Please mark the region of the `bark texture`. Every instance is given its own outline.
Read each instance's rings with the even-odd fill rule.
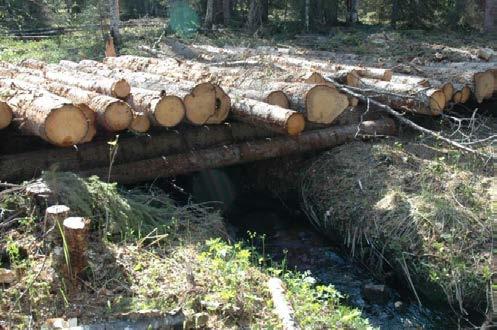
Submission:
[[[78,277],[84,270],[87,266],[87,258],[88,236],[90,228],[90,221],[91,220],[79,217],[68,217],[63,222],[64,241],[67,245],[69,257],[69,266],[67,270],[71,280],[75,283]]]

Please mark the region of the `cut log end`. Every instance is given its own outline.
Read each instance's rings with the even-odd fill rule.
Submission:
[[[96,123],[96,116],[95,112],[87,105],[85,104],[79,104],[76,106],[80,109],[87,120],[88,124],[88,129],[87,133],[80,143],[87,143],[92,141],[95,136],[97,132]]]
[[[82,217],[68,217],[63,222],[63,230],[69,253],[69,266],[68,272],[70,275],[72,280],[75,280],[80,273],[87,267],[86,253],[88,244],[88,235],[90,224],[90,220]]]
[[[108,130],[113,132],[120,131],[127,129],[131,124],[133,117],[132,111],[130,107],[125,103],[120,101],[118,102],[114,102],[110,104],[105,111],[104,118],[104,125]]]
[[[214,115],[209,118],[206,123],[209,124],[219,124],[224,122],[228,116],[231,108],[231,100],[229,96],[225,92],[222,88],[215,84],[215,95],[216,99],[215,101],[216,109]]]
[[[179,124],[183,119],[185,115],[185,107],[182,100],[178,96],[168,95],[162,97],[160,101],[156,105],[154,111],[154,117],[157,123],[162,126],[167,127],[173,127]]]
[[[309,77],[304,80],[305,83],[312,84],[325,84],[329,82],[318,72],[313,72]]]
[[[149,130],[151,125],[150,120],[146,114],[144,113],[138,112],[134,112],[132,121],[129,127],[130,130],[137,133],[145,133]]]
[[[73,105],[66,104],[57,109],[54,109],[49,115],[45,123],[45,134],[48,141],[56,145],[64,147],[71,146],[80,143],[88,133],[89,125],[87,120],[80,109]]]
[[[306,108],[307,120],[314,123],[329,124],[333,122],[349,105],[349,100],[347,96],[337,91],[337,90],[326,85],[318,85],[309,90],[309,91],[306,95],[305,104]]]
[[[193,124],[198,125],[202,125],[206,123],[208,119],[214,115],[216,110],[216,95],[215,86],[210,83],[203,83],[198,85],[193,89],[189,95],[185,96],[184,101],[186,112],[186,116],[189,121]]]
[[[490,70],[474,74],[475,93],[475,97],[478,103],[482,103],[484,100],[492,97],[494,90],[494,74]]]
[[[0,101],[0,129],[3,129],[10,125],[12,121],[13,117],[13,113],[11,107],[5,102]]]
[[[454,94],[454,86],[452,83],[448,82],[442,86],[442,89],[444,93],[446,102],[452,99]]]
[[[124,99],[129,96],[131,91],[131,87],[127,81],[123,79],[120,79],[113,84],[112,88],[112,92],[113,96],[117,98]]]
[[[286,127],[288,134],[293,136],[299,134],[304,130],[305,126],[305,119],[303,115],[299,113],[294,113],[288,118],[287,123],[287,127]]]
[[[266,99],[266,103],[273,105],[279,106],[283,108],[289,109],[290,107],[290,103],[288,98],[286,94],[282,91],[271,91],[273,92],[269,93]]]
[[[346,83],[348,86],[357,87],[359,86],[360,82],[360,76],[357,71],[353,70],[346,74]]]
[[[443,111],[445,108],[447,102],[446,101],[445,94],[443,90],[434,90],[429,92],[429,106],[432,113],[432,115],[440,115]]]

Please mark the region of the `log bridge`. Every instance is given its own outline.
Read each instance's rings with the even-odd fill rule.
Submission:
[[[258,58],[222,63],[131,56],[109,57],[102,62],[84,60],[79,62],[63,61],[55,64],[29,59],[17,64],[0,62],[0,156],[0,181],[17,181],[31,179],[48,170],[73,171],[85,176],[95,175],[125,184],[130,184],[207,169],[326,149],[359,137],[396,134],[394,121],[373,111],[369,103],[389,109],[388,114],[398,118],[405,113],[437,117],[454,104],[467,102],[470,98],[480,103],[493,97],[497,90],[497,69],[493,63],[455,64],[442,67],[423,67],[423,76],[398,75],[388,68],[367,67],[355,64],[334,64],[285,55],[267,58],[274,67],[268,70]],[[359,103],[370,99],[368,106]],[[28,138],[18,134],[33,136]]]

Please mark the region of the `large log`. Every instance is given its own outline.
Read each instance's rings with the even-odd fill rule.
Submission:
[[[54,64],[44,64],[37,62],[37,65],[33,65],[32,61],[24,61],[20,64],[26,67],[43,70],[45,78],[57,82],[67,84],[106,95],[122,99],[126,98],[130,94],[131,88],[128,82],[124,79],[116,79],[104,78],[94,75],[70,70]]]
[[[2,97],[7,101],[13,112],[14,118],[19,119],[20,127],[25,133],[39,136],[43,139],[55,145],[65,147],[74,145],[80,143],[86,135],[89,128],[88,121],[80,109],[72,104],[69,100],[50,93],[34,86],[29,90],[17,87],[23,82],[12,79],[0,79],[0,85]]]
[[[196,125],[211,124],[218,124],[223,122],[229,114],[230,106],[230,99],[220,87],[207,82],[198,84],[185,80],[180,80],[148,72],[135,72],[129,69],[136,68],[130,64],[128,67],[118,67],[112,68],[105,64],[93,61],[85,60],[78,63],[63,61],[59,62],[61,66],[76,68],[82,71],[110,78],[126,78],[133,86],[149,90],[160,91],[165,99],[163,104],[164,108],[163,113],[176,113],[181,111],[178,107],[178,97],[184,101],[185,112],[188,122]],[[162,119],[166,126],[171,124]]]
[[[446,105],[445,95],[443,90],[433,89],[428,87],[426,88],[397,83],[380,81],[371,79],[363,78],[360,82],[361,92],[367,96],[389,105],[393,108],[399,110],[407,111],[420,114],[436,116],[442,113]]]
[[[285,156],[292,154],[324,150],[354,139],[358,136],[394,135],[396,131],[395,122],[389,118],[376,121],[366,121],[360,125],[340,126],[319,130],[305,132],[296,137],[289,137],[283,136],[267,139],[203,150],[192,153],[191,152],[164,157],[145,160],[113,166],[110,180],[125,184],[150,181],[160,177],[166,177],[188,173],[211,168],[220,167]],[[104,167],[80,172],[84,176],[97,175],[101,177],[107,176],[108,168]]]
[[[41,71],[32,69],[31,72],[25,72],[21,70],[15,71],[13,75],[18,79],[18,85],[22,88],[30,90],[35,84],[52,93],[66,98],[70,100],[83,111],[89,122],[89,131],[81,143],[91,141],[96,134],[95,119],[107,130],[113,132],[121,131],[129,127],[133,118],[131,109],[128,104],[119,99],[76,87],[66,85],[43,78]],[[22,83],[21,81],[27,82],[27,84]],[[3,70],[0,74],[4,74]]]
[[[227,92],[233,95],[249,98],[270,104],[297,111],[305,115],[306,119],[311,123],[328,124],[332,123],[349,105],[349,101],[347,96],[337,91],[334,87],[325,85],[315,85],[303,83],[294,83],[272,82],[267,84],[264,91],[234,89],[234,88],[227,89]]]
[[[396,84],[409,85],[413,86],[426,88],[431,87],[431,88],[443,91],[446,101],[447,102],[452,101],[455,90],[453,83],[449,82],[443,82],[439,80],[430,78],[415,76],[400,75],[396,75],[392,77],[391,82]]]
[[[119,164],[180,153],[190,150],[194,151],[215,146],[242,142],[260,138],[273,137],[275,134],[267,130],[241,123],[231,123],[222,125],[195,127],[179,127],[178,130],[170,131],[151,132],[145,136],[138,136],[120,137],[116,154],[112,164]],[[97,167],[104,167],[110,164],[108,141],[95,141],[91,144],[82,145],[77,148],[63,149],[55,148],[45,149],[11,155],[0,155],[0,178],[12,182],[26,180],[40,175],[42,171],[56,168],[61,171],[79,171]]]

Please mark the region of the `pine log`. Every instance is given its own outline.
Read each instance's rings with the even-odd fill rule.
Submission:
[[[241,97],[249,98],[288,109],[290,108],[303,114],[309,122],[325,124],[331,124],[349,105],[349,99],[343,94],[338,92],[334,87],[323,85],[316,85],[301,83],[272,82],[267,84],[265,91],[245,90],[241,90],[233,88],[227,89],[228,93]]]
[[[52,93],[68,99],[81,109],[89,122],[89,129],[87,134],[81,143],[88,142],[92,140],[96,133],[95,121],[97,120],[106,130],[113,132],[121,131],[126,129],[130,126],[132,118],[132,112],[128,104],[116,98],[83,89],[76,87],[66,85],[48,80],[42,77],[42,71],[32,69],[30,73],[20,70],[14,72],[14,76],[18,78],[19,84],[22,79],[29,84],[20,84],[20,87],[29,90],[34,85],[38,85]]]
[[[283,287],[283,282],[279,278],[273,277],[267,282],[267,286],[270,292],[275,311],[279,318],[282,323],[284,330],[299,330],[300,328],[297,324],[294,317],[294,311],[292,307],[287,300],[285,295],[285,291]]]
[[[41,68],[42,64],[38,62],[35,66],[32,60],[30,61],[25,61],[21,62],[21,65],[30,68],[42,70],[45,78],[57,82],[74,86],[102,94],[122,99],[126,98],[130,93],[131,88],[128,82],[124,79],[116,79],[104,78],[94,75],[70,70],[58,65],[50,64],[46,64]]]
[[[45,210],[44,229],[46,236],[47,241],[52,242],[60,241],[61,236],[61,232],[64,219],[69,218],[70,208],[64,205],[54,205],[49,207]]]
[[[184,101],[186,119],[191,123],[196,125],[213,124],[219,124],[225,120],[229,112],[231,106],[229,97],[226,94],[219,86],[208,83],[197,84],[184,80],[178,81],[170,77],[163,76],[147,72],[134,72],[127,68],[118,68],[112,69],[108,66],[98,62],[85,60],[77,64],[79,70],[106,77],[122,78],[125,77],[134,86],[144,89],[162,92],[163,97],[166,97],[164,113],[176,113],[181,111],[178,107],[177,96]],[[61,65],[74,67],[74,62],[61,61]],[[164,126],[171,125],[170,122],[176,122],[170,119]],[[132,69],[137,67],[130,64],[128,67]],[[159,122],[156,118],[153,122]],[[112,58],[119,59],[123,57]]]
[[[454,84],[454,94],[452,100],[455,103],[464,103],[468,102],[471,96],[471,89],[468,85],[458,84]]]
[[[151,123],[146,113],[133,111],[133,118],[131,123],[129,127],[130,130],[136,133],[144,133],[148,132],[151,126]]]
[[[243,123],[232,123],[223,125],[192,127],[181,127],[173,131],[153,131],[146,135],[138,136],[120,137],[118,143],[119,147],[113,160],[113,164],[119,164],[180,153],[190,150],[194,151],[220,145],[238,143],[259,138],[272,138],[275,133],[258,127],[254,127]],[[56,167],[60,171],[79,171],[97,167],[104,167],[109,165],[109,146],[107,140],[79,146],[77,149],[73,148],[64,149],[56,148],[39,150],[11,155],[0,155],[0,178],[12,182],[27,180],[40,175],[42,171]]]
[[[324,78],[323,75],[317,72],[313,72],[308,78],[304,79],[304,83],[311,84],[321,84],[326,85],[330,87],[335,88],[335,86],[329,81]],[[352,71],[352,75],[349,76],[347,80],[348,82],[349,83],[345,82],[346,85],[353,86],[357,86],[359,82],[360,77]],[[360,101],[356,98],[348,96],[349,104],[350,107],[356,107]]]
[[[0,129],[3,129],[9,126],[12,121],[13,117],[13,113],[11,108],[7,101],[3,99],[2,94],[3,96],[3,92],[0,90]]]
[[[435,89],[418,87],[415,86],[382,81],[363,78],[361,81],[361,93],[383,103],[390,105],[393,109],[408,111],[420,114],[436,116],[442,113],[446,104],[444,91]]]
[[[68,217],[63,222],[64,242],[67,247],[69,258],[68,274],[70,275],[70,279],[75,283],[78,277],[84,270],[87,266],[87,255],[88,239],[90,227],[90,220],[82,217]]]
[[[430,87],[434,89],[441,90],[444,94],[447,103],[452,100],[454,95],[455,91],[454,85],[450,82],[443,82],[439,80],[428,78],[415,76],[399,75],[394,75],[391,81],[393,83],[421,87],[428,88]]]
[[[74,145],[80,143],[87,134],[89,126],[86,118],[80,109],[72,104],[68,99],[60,97],[34,86],[28,90],[18,87],[24,82],[12,79],[0,79],[0,85],[2,97],[7,101],[12,110],[14,117],[20,120],[20,128],[27,134],[36,135],[49,142],[55,145],[65,147]]]
[[[167,127],[173,127],[179,124],[184,119],[185,113],[185,107],[182,100],[178,96],[170,95],[165,95],[165,91],[155,91],[139,88],[132,88],[130,96],[125,100],[135,111],[143,113],[147,115],[149,120],[156,125]]]
[[[246,98],[238,98],[234,100],[231,113],[233,117],[239,120],[256,126],[260,126],[276,132],[291,135],[298,135],[305,129],[305,120],[303,115],[298,112]]]
[[[344,143],[353,140],[358,136],[392,135],[396,133],[395,122],[389,118],[376,121],[365,121],[359,125],[339,126],[319,130],[307,131],[296,137],[280,136],[270,139],[258,140],[250,142],[223,146],[216,148],[201,150],[194,153],[189,152],[170,156],[150,159],[114,166],[111,175],[111,180],[119,183],[128,184],[154,180],[158,177],[166,177],[185,174],[206,169],[227,166],[261,160],[280,157],[293,154],[324,150]],[[108,173],[108,167],[103,167],[85,171],[79,173],[84,176],[96,175],[102,177],[106,177]]]
[[[452,63],[441,66],[425,66],[418,68],[425,76],[438,78],[442,77],[446,80],[458,84],[466,85],[470,87],[474,95],[477,102],[480,103],[492,96],[494,87],[494,78],[491,70],[496,69],[496,63],[484,63],[463,62],[459,63]]]

